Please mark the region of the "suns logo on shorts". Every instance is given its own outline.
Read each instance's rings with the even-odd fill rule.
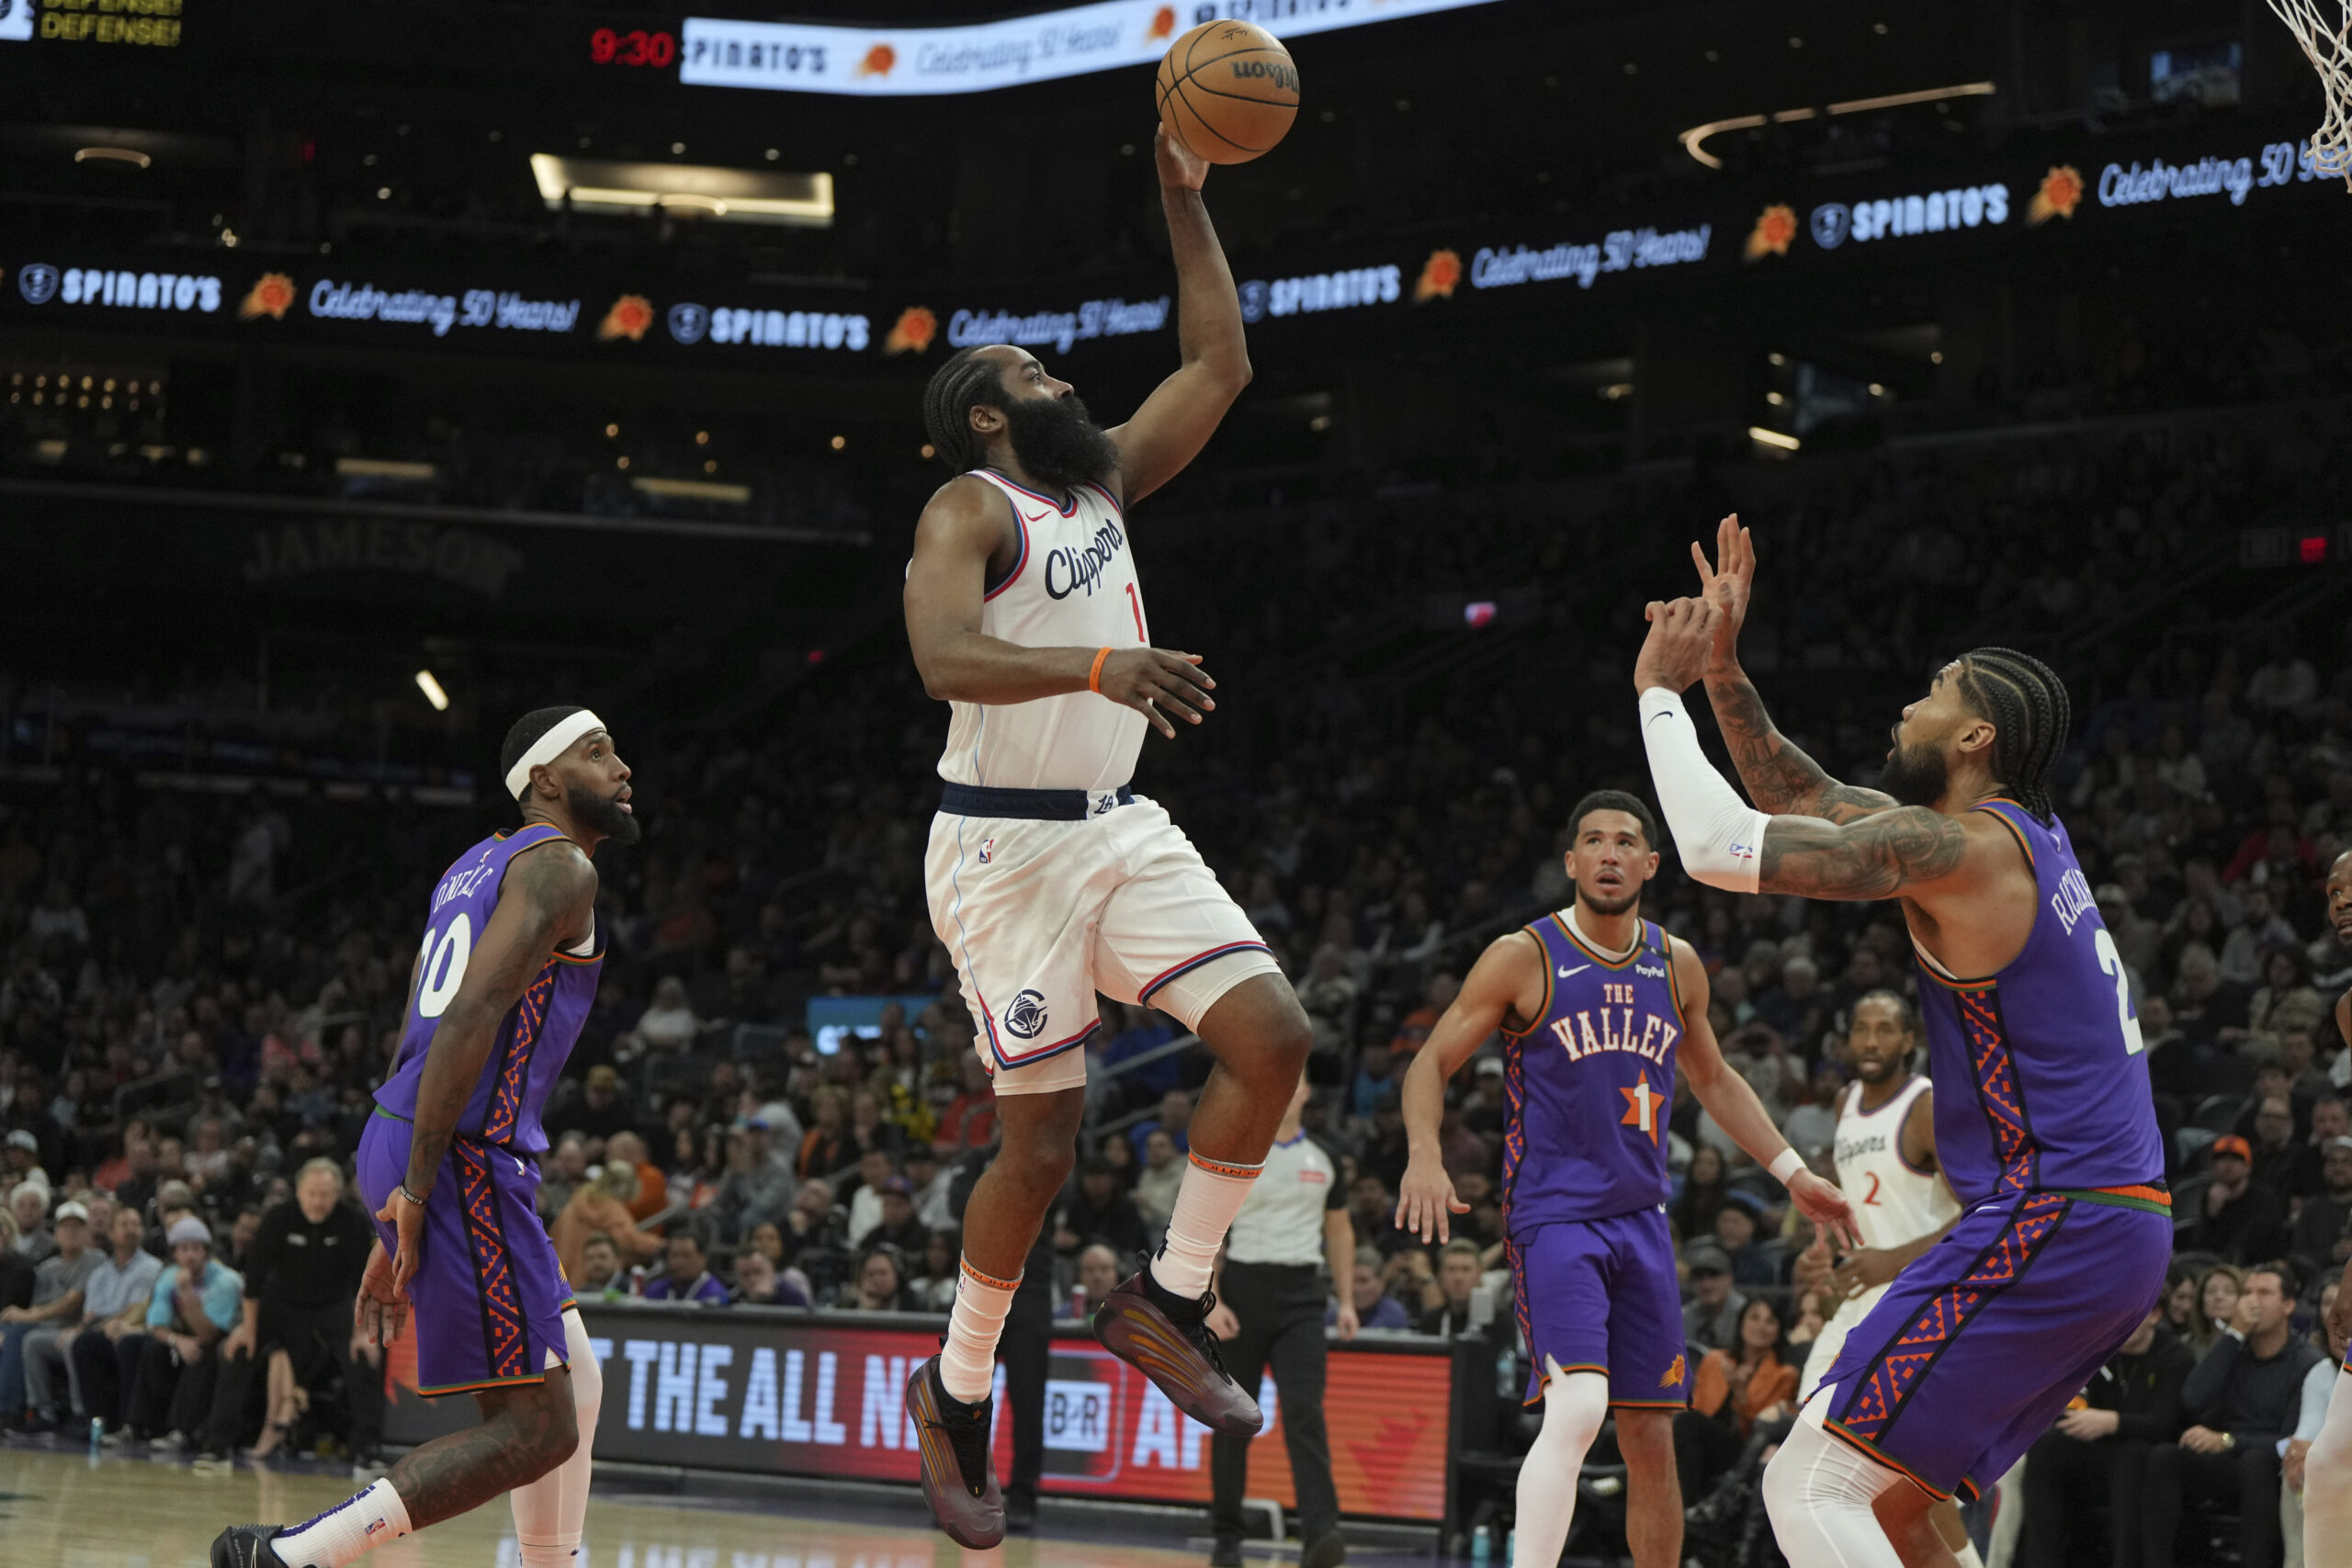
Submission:
[[[1025,989],[1018,993],[1005,1011],[1002,1021],[1006,1030],[1020,1039],[1035,1039],[1044,1031],[1047,1021],[1047,1011],[1042,993],[1034,989]]]
[[[1678,1387],[1684,1380],[1686,1375],[1686,1357],[1678,1354],[1657,1385],[1662,1389]]]

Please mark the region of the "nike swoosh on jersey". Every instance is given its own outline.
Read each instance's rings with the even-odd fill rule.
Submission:
[[[1558,968],[1557,975],[1559,978],[1567,978],[1583,972],[1592,966],[1589,964],[1571,968],[1564,966]]]
[[[1031,524],[1042,523],[1051,513],[1039,513],[1033,514],[1024,512],[1023,515],[1025,521]]]

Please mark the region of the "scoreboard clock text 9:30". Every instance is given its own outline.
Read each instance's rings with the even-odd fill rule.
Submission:
[[[677,48],[675,37],[667,30],[650,31],[639,29],[619,31],[607,28],[597,28],[590,37],[590,55],[593,63],[665,68],[675,62]]]

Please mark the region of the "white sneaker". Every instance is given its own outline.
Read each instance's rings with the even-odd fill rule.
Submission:
[[[152,1452],[169,1454],[186,1452],[192,1449],[194,1445],[189,1438],[178,1431],[169,1431],[151,1440],[150,1447]]]

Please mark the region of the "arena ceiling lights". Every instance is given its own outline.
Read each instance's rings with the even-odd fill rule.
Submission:
[[[835,209],[831,174],[780,174],[704,165],[594,160],[536,152],[529,161],[538,190],[548,209],[628,213],[657,209],[672,214],[737,221],[830,228]]]
[[[1991,96],[1996,91],[1995,83],[1984,81],[1830,104],[1824,108],[1804,107],[1767,114],[1748,115],[1703,123],[1680,132],[1678,138],[1690,156],[1711,169],[1722,169],[1723,160],[1704,149],[1703,141],[1717,133],[1849,114],[1869,112],[1971,96]]]
[[[1494,4],[1494,0],[1356,0],[1355,4],[1297,6],[1269,0],[1100,0],[1003,20],[968,25],[882,28],[786,23],[689,17],[683,23],[678,77],[684,85],[851,95],[894,96],[975,93],[1158,62],[1176,37],[1201,23],[1226,18],[1258,22],[1283,39]]]

